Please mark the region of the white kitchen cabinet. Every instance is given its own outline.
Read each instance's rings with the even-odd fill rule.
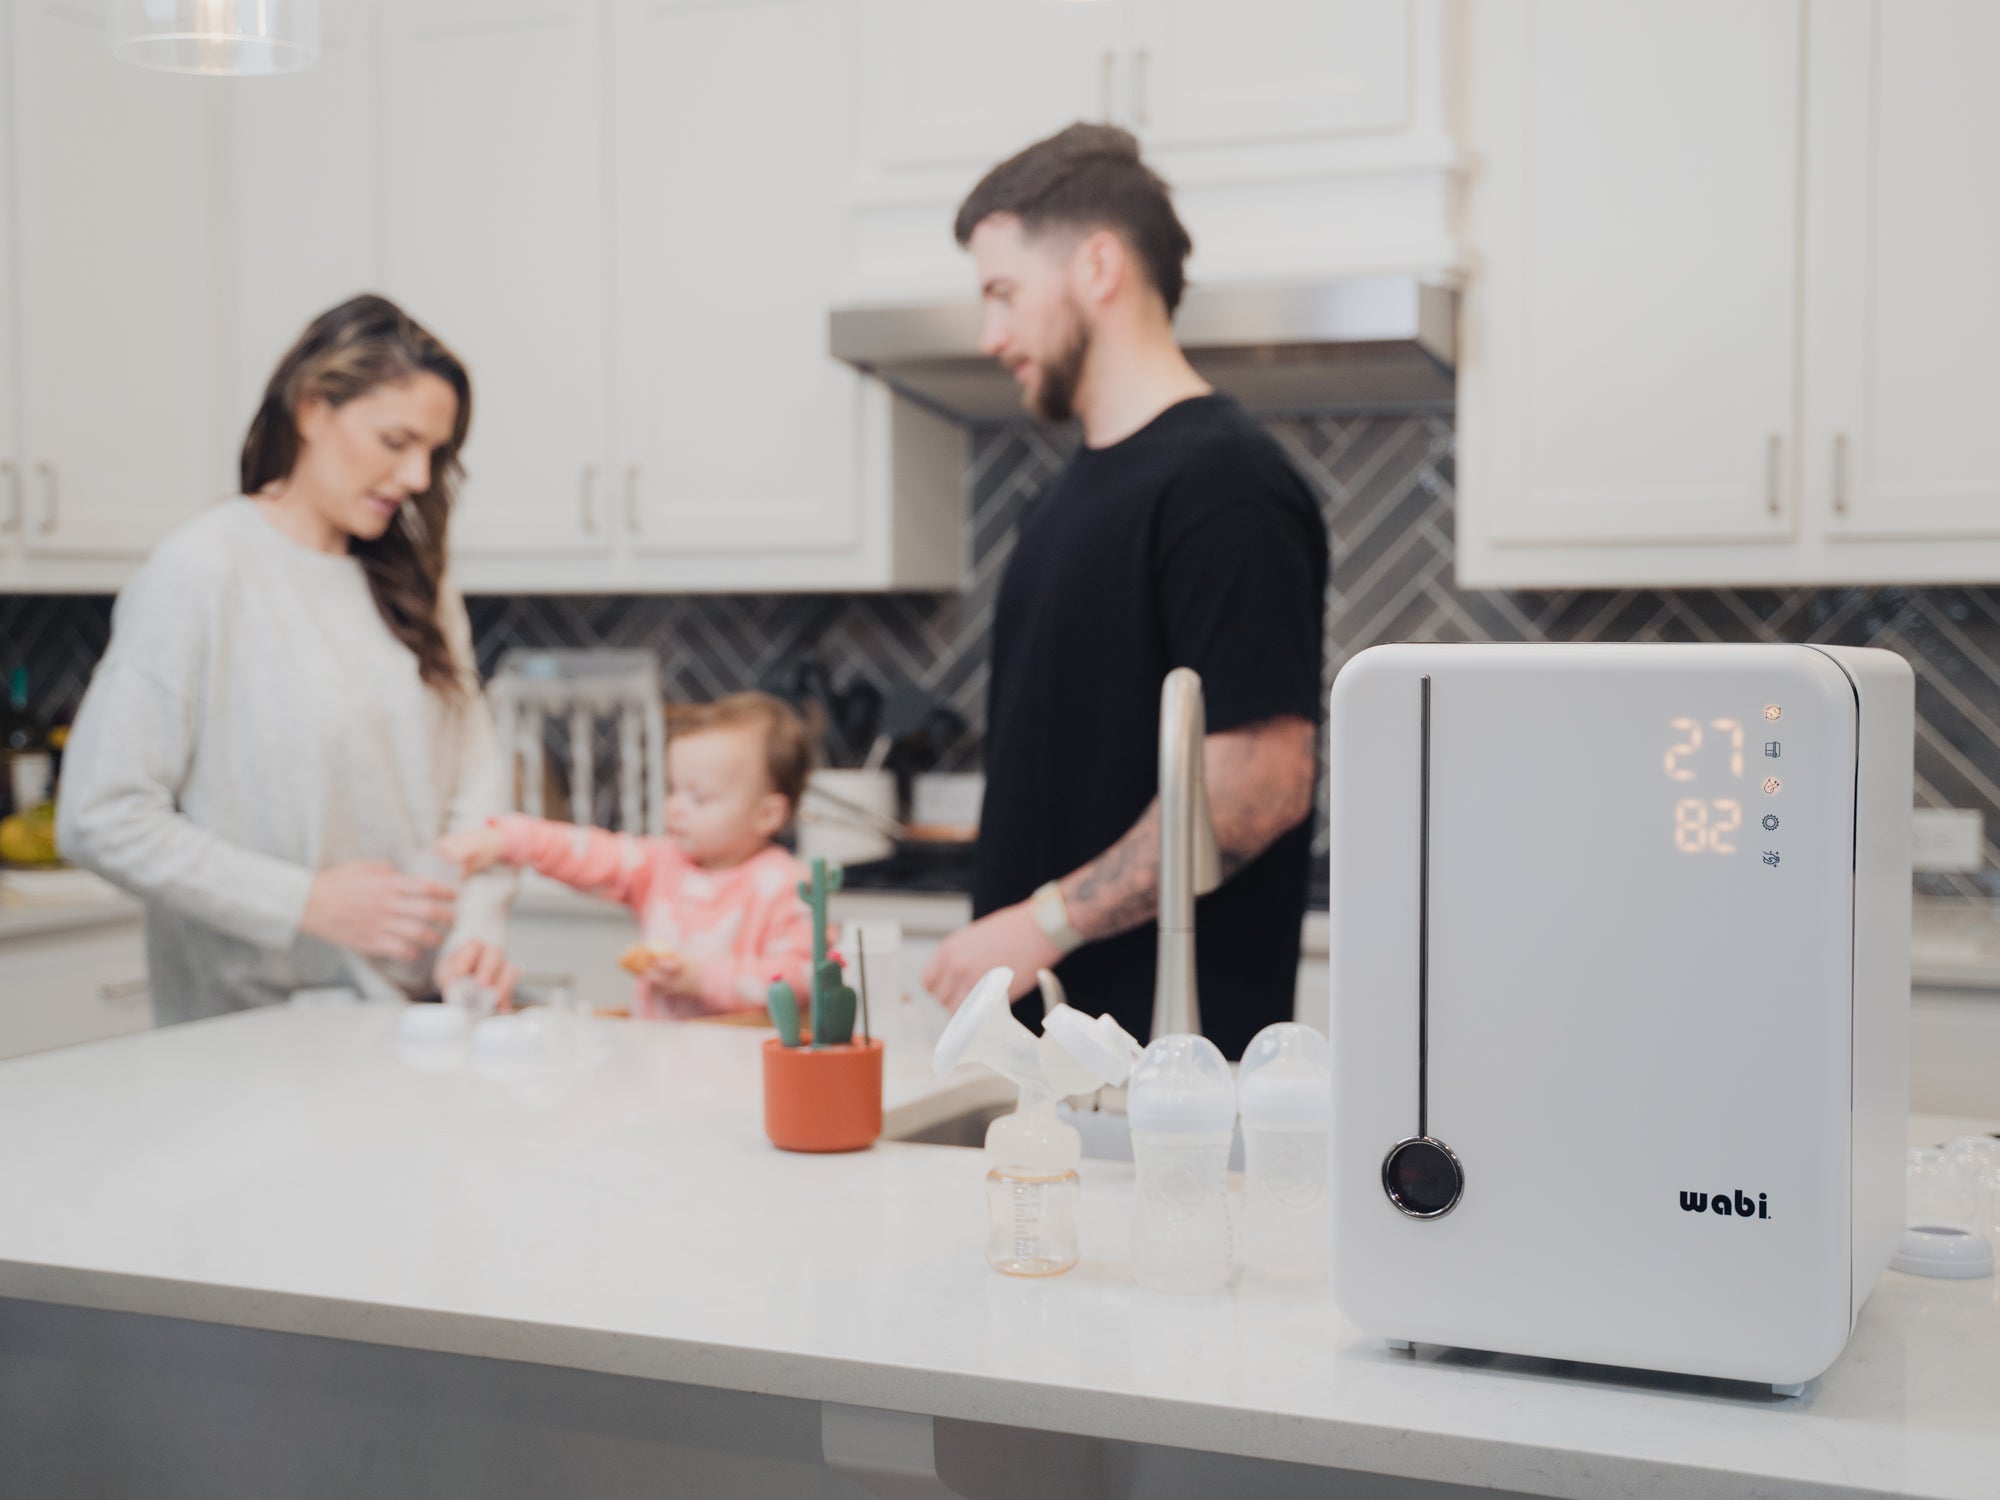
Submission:
[[[859,378],[825,353],[825,316],[831,277],[824,248],[839,238],[841,176],[847,157],[844,7],[831,0],[776,0],[760,5],[689,6],[666,0],[643,0],[620,7],[617,46],[618,430],[632,544],[640,554],[667,556],[753,549],[778,537],[803,548],[851,549],[857,539],[854,475]],[[758,436],[781,421],[783,442],[761,443]]]
[[[1395,131],[1407,127],[1411,114],[1412,5],[1402,0],[1132,0],[1129,98],[1121,113],[1153,149],[1171,152]]]
[[[1494,293],[1490,361],[1484,481],[1508,495],[1487,526],[1495,543],[1779,539],[1790,533],[1798,286],[1797,168],[1802,35],[1800,5],[1697,0],[1669,7],[1600,6],[1584,0],[1541,0],[1526,25],[1476,54],[1480,89],[1515,108],[1482,141],[1490,214],[1479,244]]]
[[[573,554],[608,555],[612,526],[606,491],[607,420],[604,119],[602,110],[603,16],[598,0],[399,0],[383,9],[383,237],[385,289],[466,361],[474,380],[473,421],[464,457],[467,475],[453,520],[454,553],[467,563],[494,554],[542,559]]]
[[[836,281],[849,144],[848,6],[833,0],[694,6],[662,0],[627,0],[615,10],[615,425],[629,576],[653,586],[699,589],[766,587],[957,587],[961,574],[963,434],[896,399],[827,354],[826,317]],[[911,452],[930,455],[913,476],[890,467]],[[887,441],[891,425],[916,429],[914,444]]]
[[[25,470],[24,562],[8,585],[35,589],[84,589],[115,583],[166,531],[230,488],[230,445],[222,412],[222,96],[212,81],[146,71],[116,62],[109,51],[103,5],[82,0],[14,0],[10,86],[14,140],[14,229],[21,461]]]
[[[1874,0],[1822,0],[1814,6],[1806,200],[1808,204],[1805,501],[1831,543],[1830,555],[1883,556],[1885,543],[1980,539],[1977,549],[1922,547],[1956,579],[1967,565],[1982,579],[2000,578],[2000,468],[1994,464],[1990,432],[2000,401],[2000,371],[1991,354],[2000,339],[2000,200],[1987,190],[2000,140],[2000,101],[1984,62],[2000,54],[2000,8],[1974,0],[1887,4]]]
[[[9,937],[0,946],[0,1059],[149,1029],[153,1023],[141,919],[135,914],[88,927]]]
[[[467,475],[452,534],[455,580],[468,592],[956,588],[963,572],[963,433],[827,357],[825,321],[845,226],[838,209],[850,167],[851,15],[846,0],[690,4],[683,0],[345,0],[327,5],[327,52],[317,70],[235,99],[232,238],[238,268],[232,391],[245,420],[273,362],[312,314],[369,287],[397,298],[467,360],[475,387]]]
[[[2000,383],[1986,352],[2000,332],[2000,298],[1984,268],[2000,248],[2000,211],[1977,189],[2000,137],[2000,112],[1975,63],[2000,40],[2000,16],[1978,4],[1881,5],[1865,0],[1737,6],[1714,0],[1668,7],[1602,6],[1578,0],[1500,0],[1471,8],[1469,138],[1480,162],[1467,231],[1479,265],[1467,288],[1458,375],[1458,580],[1465,587],[1709,586],[1972,581],[2000,578],[2000,492],[1982,438]]]
[[[970,296],[972,274],[949,234],[957,204],[987,168],[1076,120],[1109,120],[1135,132],[1148,161],[1167,179],[1195,244],[1190,274],[1209,283],[1393,270],[1455,278],[1460,268],[1455,206],[1462,165],[1456,139],[1458,10],[1446,0],[1118,0],[1118,4],[1022,6],[1010,0],[940,6],[927,0],[860,0],[856,23],[859,132],[842,300],[860,303]]]
[[[331,0],[321,8],[321,55],[313,67],[277,80],[256,81],[230,92],[229,169],[233,205],[228,224],[232,262],[229,418],[239,436],[247,428],[276,365],[315,316],[363,291],[383,287],[375,120],[380,119],[379,20],[375,7],[364,0]]]
[[[854,9],[853,50],[860,160],[872,171],[889,174],[936,168],[975,175],[1024,146],[1075,121],[1113,119],[1122,83],[1129,18],[1125,3],[1021,5],[1018,0],[859,0]]]
[[[559,891],[519,903],[510,917],[507,940],[509,959],[521,968],[523,989],[540,994],[559,988],[597,1008],[629,1006],[633,992],[631,976],[617,966],[618,957],[640,938],[636,918],[627,907]]]

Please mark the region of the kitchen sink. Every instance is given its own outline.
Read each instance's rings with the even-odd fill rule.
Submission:
[[[1062,1117],[1078,1129],[1082,1142],[1082,1154],[1086,1159],[1108,1161],[1132,1161],[1129,1121],[1121,1090],[1106,1090],[1100,1107],[1077,1109],[1071,1102],[1057,1106]],[[1013,1102],[985,1105],[933,1123],[911,1133],[894,1137],[907,1143],[982,1148],[987,1128],[993,1120],[1013,1111]],[[1229,1171],[1242,1170],[1243,1146],[1239,1127],[1232,1141]]]

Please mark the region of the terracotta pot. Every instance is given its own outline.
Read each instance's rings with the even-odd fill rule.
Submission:
[[[882,1040],[815,1049],[804,1046],[789,1049],[774,1037],[764,1043],[763,1056],[765,1128],[771,1141],[782,1149],[803,1152],[835,1152],[865,1149],[880,1136],[882,1125]]]

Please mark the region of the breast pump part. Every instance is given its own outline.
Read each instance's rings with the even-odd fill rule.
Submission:
[[[1057,1100],[1123,1082],[1141,1048],[1110,1016],[1091,1017],[1061,1005],[1044,1017],[1044,1031],[1039,1037],[1014,1017],[1008,1000],[1014,972],[996,967],[978,982],[951,1020],[934,1051],[933,1066],[940,1078],[966,1063],[984,1066],[1018,1085],[1021,1099],[1015,1113],[996,1119],[987,1131],[986,1148],[996,1165],[1047,1171],[1072,1170],[1081,1157],[1081,1141],[1076,1131],[1056,1115]]]

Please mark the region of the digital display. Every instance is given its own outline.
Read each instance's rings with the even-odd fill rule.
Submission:
[[[1775,795],[1780,788],[1776,777],[1746,776],[1751,750],[1743,721],[1726,717],[1704,720],[1679,716],[1669,721],[1669,744],[1664,753],[1664,776],[1681,791],[1672,806],[1672,834],[1676,850],[1689,855],[1737,853],[1745,816],[1743,794],[1760,783],[1765,795]],[[1762,742],[1760,758],[1777,759],[1782,749],[1775,739]],[[1779,712],[1774,705],[1764,710],[1766,720],[1776,720]],[[1769,816],[1763,822],[1767,829],[1776,825]]]

